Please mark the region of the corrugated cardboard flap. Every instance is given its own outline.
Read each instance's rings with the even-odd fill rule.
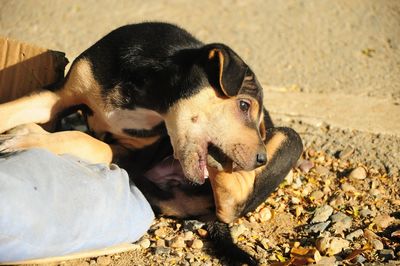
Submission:
[[[49,50],[6,38],[0,37],[0,104],[23,96],[33,91],[47,86],[61,80],[64,75],[64,69],[68,61],[65,57],[65,53]]]

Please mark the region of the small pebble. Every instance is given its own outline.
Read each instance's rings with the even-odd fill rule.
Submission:
[[[208,236],[208,231],[204,229],[200,228],[196,230],[198,231],[197,232],[200,237],[205,238]]]
[[[349,177],[350,179],[354,179],[361,180],[365,179],[367,175],[366,171],[364,167],[358,167],[354,169],[350,172]]]
[[[392,217],[386,214],[382,214],[384,215],[379,215],[374,218],[373,222],[378,226],[383,229],[387,228],[395,219]]]
[[[362,209],[359,213],[362,218],[373,217],[377,216],[376,215],[376,212],[371,210],[366,207]]]
[[[379,189],[374,189],[376,188],[372,189],[369,191],[369,194],[375,197],[379,197],[381,193]]]
[[[326,176],[330,174],[329,168],[328,170],[327,168],[323,166],[317,165],[315,168],[316,173],[320,174],[318,175]]]
[[[246,231],[248,230],[244,224],[238,224],[240,225],[236,225],[232,226],[230,230],[232,238],[235,239],[236,239],[242,234]]]
[[[144,249],[145,249],[149,248],[151,243],[149,239],[145,238],[145,239],[140,240],[138,244]]]
[[[316,263],[311,265],[316,266],[321,266],[336,265],[336,257],[332,256],[331,257],[323,256],[322,256],[320,260]]]
[[[345,204],[345,202],[344,198],[340,195],[339,195],[335,197],[329,202],[329,205],[335,208],[341,207],[340,206]]]
[[[344,183],[341,185],[341,189],[345,192],[352,192],[356,191],[355,187],[352,185],[348,183]]]
[[[296,205],[295,212],[296,217],[299,217],[303,212],[304,208],[300,205],[298,205],[297,207]]]
[[[309,195],[311,193],[312,189],[311,185],[309,184],[308,184],[302,189],[301,194],[304,198],[305,197]]]
[[[187,241],[192,240],[194,235],[192,231],[188,231],[184,233],[184,237],[183,235],[185,241]]]
[[[101,256],[97,258],[97,264],[102,265],[107,265],[111,264],[112,260],[111,261],[111,257],[107,256]]]
[[[364,237],[371,242],[374,239],[379,239],[379,236],[375,234],[375,233],[368,229],[364,229]]]
[[[380,257],[386,261],[394,259],[395,257],[394,251],[391,249],[383,249],[379,251],[379,257]]]
[[[184,241],[183,237],[179,236],[174,237],[171,241],[170,240],[169,246],[173,248],[181,248],[186,247],[185,241]]]
[[[192,244],[191,247],[196,249],[200,249],[204,246],[203,241],[202,241],[199,239],[195,239]]]
[[[158,255],[169,255],[171,251],[171,249],[167,247],[156,247],[155,250],[155,254]]]
[[[348,158],[349,156],[353,154],[354,150],[355,149],[350,146],[347,146],[346,148],[341,151],[340,150],[339,157],[339,158],[343,160],[344,159]]]
[[[154,231],[154,235],[159,237],[161,238],[165,238],[167,234],[166,229],[165,227],[160,227],[162,228],[159,228]]]
[[[156,247],[165,247],[166,245],[165,244],[165,240],[163,239],[158,239],[156,242]]]
[[[364,233],[362,229],[357,229],[359,230],[354,231],[346,236],[346,239],[350,241],[354,241],[353,240],[358,238],[362,236]]]
[[[349,220],[350,220],[351,222],[352,218],[341,212],[337,212],[337,213],[332,215],[330,218],[330,219],[333,223],[337,223],[337,222]]]
[[[293,172],[291,169],[285,178],[286,183],[289,185],[291,185],[293,182],[294,177]]]
[[[317,191],[313,191],[310,195],[310,198],[314,200],[319,200],[323,198],[324,194],[321,190],[315,190]]]
[[[180,266],[192,266],[189,264],[191,263],[186,260],[182,260]]]
[[[325,221],[327,222],[323,222],[312,225],[312,226],[305,230],[306,233],[320,233],[324,231],[325,231],[325,229],[329,226],[330,222],[331,221]]]
[[[331,256],[341,252],[344,249],[349,247],[349,241],[338,237],[323,237],[318,239],[316,243],[316,247],[320,252],[329,256]]]
[[[384,248],[383,244],[380,240],[376,239],[373,239],[371,242],[372,245],[375,250],[382,250]]]
[[[357,257],[353,260],[355,260],[354,262],[359,264],[362,265],[363,265],[363,264],[366,260],[366,258],[365,257],[361,255],[357,255]]]
[[[299,198],[295,197],[292,197],[291,199],[291,203],[294,204],[299,204],[301,202]]]
[[[212,261],[210,260],[206,260],[208,261],[205,261],[203,265],[206,266],[212,266]]]
[[[329,218],[333,211],[333,209],[331,206],[327,205],[323,205],[323,206],[317,208],[311,221],[311,223],[315,223],[324,222]]]
[[[299,165],[300,166],[298,166],[300,170],[304,173],[308,173],[310,170],[310,169],[314,167],[314,163],[310,161],[306,160],[302,160]]]
[[[205,224],[202,222],[195,220],[185,220],[183,223],[183,229],[189,231],[196,231],[198,229],[202,228]]]
[[[264,208],[260,210],[259,215],[259,219],[261,222],[265,222],[271,219],[272,215],[272,214],[269,208],[264,207]]]
[[[315,157],[316,155],[316,151],[314,149],[310,148],[308,151],[308,155],[311,157]]]
[[[271,247],[270,245],[270,241],[267,239],[261,239],[260,243],[265,250],[267,250]]]
[[[302,182],[300,177],[296,177],[292,185],[290,186],[294,189],[298,189],[302,186]]]
[[[195,256],[191,253],[187,253],[185,257],[185,259],[190,261],[191,263],[193,259],[194,262]]]
[[[352,222],[352,218],[346,215],[341,212],[338,212],[330,217],[331,220],[333,224],[332,228],[336,233],[340,233],[347,230],[351,228]]]

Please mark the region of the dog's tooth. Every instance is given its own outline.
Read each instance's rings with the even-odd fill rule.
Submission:
[[[207,168],[206,165],[203,169],[203,176],[205,179],[209,177],[209,173]]]

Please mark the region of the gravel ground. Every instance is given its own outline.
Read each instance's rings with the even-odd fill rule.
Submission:
[[[375,134],[363,132],[356,130],[352,130],[335,128],[325,124],[318,127],[305,123],[300,120],[288,120],[275,120],[276,124],[294,128],[301,136],[305,146],[326,152],[328,154],[340,158],[347,154],[351,162],[361,162],[366,165],[379,169],[383,169],[390,175],[400,175],[400,166],[399,162],[400,154],[400,136],[385,134]]]

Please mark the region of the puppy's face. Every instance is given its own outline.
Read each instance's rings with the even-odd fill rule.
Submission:
[[[174,155],[181,163],[185,176],[194,183],[202,184],[208,175],[207,166],[227,171],[244,170],[251,170],[266,163],[267,156],[263,141],[265,131],[262,125],[263,117],[262,90],[253,73],[233,51],[225,46],[211,49],[208,53],[208,63],[218,67],[205,70],[208,75],[218,74],[213,78],[209,78],[210,84],[203,87],[195,94],[187,98],[181,99],[170,108],[165,116],[166,124],[174,151]]]

